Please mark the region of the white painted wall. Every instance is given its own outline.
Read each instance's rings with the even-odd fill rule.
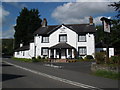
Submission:
[[[88,33],[86,37],[87,39],[87,55],[92,55],[94,58],[95,48],[95,41],[94,34],[90,34]]]
[[[19,58],[30,58],[34,57],[34,43],[30,43],[30,49],[28,50],[15,52],[14,55],[14,57]],[[16,53],[20,52],[19,53],[19,54]]]
[[[71,30],[63,25],[59,28],[59,29],[53,32],[49,37],[49,43],[41,43],[42,39],[42,36],[38,36],[38,35],[34,37],[34,43],[30,43],[30,50],[22,51],[25,52],[25,56],[23,57],[21,52],[18,56],[16,52],[15,53],[15,57],[22,58],[30,58],[34,57],[34,54],[36,50],[36,55],[35,57],[41,56],[41,48],[44,47],[50,47],[55,45],[59,43],[59,35],[66,34],[67,34],[67,43],[75,48],[76,48],[77,52],[78,51],[78,47],[86,47],[87,49],[87,55],[93,55],[94,52],[95,54],[95,44],[94,35],[92,34],[87,33],[86,36],[86,42],[78,42],[78,34],[75,32]],[[36,49],[35,51],[35,47],[36,45]]]
[[[78,52],[78,47],[86,47],[87,51],[87,55],[92,55],[94,58],[95,48],[95,43],[94,34],[91,34],[87,33],[86,36],[86,42],[77,42],[77,50]],[[78,35],[77,36],[78,38]]]
[[[109,48],[109,57],[114,56],[114,48]],[[95,50],[96,52],[100,52],[101,50],[106,51],[106,48],[96,48]]]
[[[87,33],[86,36],[86,42],[78,42],[78,34],[75,32],[71,30],[63,25],[59,28],[59,29],[52,33],[49,37],[49,43],[41,43],[42,37],[43,36],[35,36],[35,45],[37,46],[36,51],[36,56],[40,56],[41,54],[41,48],[44,47],[50,47],[55,45],[59,43],[59,35],[63,34],[67,34],[67,43],[77,49],[78,52],[78,47],[86,47],[87,49],[87,55],[93,55],[95,52],[95,46],[94,35],[92,34]]]

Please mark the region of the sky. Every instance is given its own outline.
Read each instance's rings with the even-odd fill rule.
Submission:
[[[3,0],[0,5],[0,25],[1,25],[0,27],[2,27],[0,32],[3,34],[0,37],[1,38],[14,38],[14,33],[15,31],[13,27],[16,25],[16,20],[18,15],[19,17],[19,12],[21,12],[22,8],[27,7],[29,10],[34,8],[39,10],[40,17],[41,19],[46,18],[48,22],[48,25],[52,25],[67,24],[78,24],[89,23],[89,16],[92,16],[94,21],[95,25],[101,25],[101,23],[100,18],[104,16],[105,17],[113,19],[115,18],[116,13],[113,8],[114,7],[108,7],[108,5],[113,2],[111,2],[104,0],[97,0],[100,2],[89,2],[86,0],[86,2],[80,2],[76,0],[69,0],[61,2],[58,0],[53,0],[52,2],[48,1],[45,2],[44,0],[40,2],[39,2],[35,0],[33,3],[33,0],[30,2],[25,1],[25,0],[21,2],[18,2],[18,0]]]

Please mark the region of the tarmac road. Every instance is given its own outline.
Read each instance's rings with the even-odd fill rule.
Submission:
[[[81,68],[76,66],[82,65],[80,63],[64,64],[58,64],[64,66],[63,68],[61,69],[48,66],[45,66],[44,63],[27,63],[19,61],[17,61],[9,59],[3,59],[3,78],[3,88],[85,88],[93,90],[95,87],[95,90],[110,88],[118,90],[118,80],[114,80],[100,77],[93,76],[89,74],[89,70],[84,72],[84,70],[87,70],[87,66],[88,68],[90,64],[86,64],[86,68],[81,67]],[[74,70],[75,68],[79,68],[78,70]],[[56,64],[54,65],[59,65],[57,64]],[[85,67],[84,64],[83,66]],[[66,66],[65,68],[65,64]],[[81,70],[83,69],[83,71]],[[37,74],[36,72],[37,70]],[[92,88],[90,87],[94,87]]]

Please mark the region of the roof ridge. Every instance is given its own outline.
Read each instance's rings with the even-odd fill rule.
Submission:
[[[85,23],[83,24],[66,24],[54,25],[47,25],[50,26],[55,26],[66,25],[89,25],[89,23]]]

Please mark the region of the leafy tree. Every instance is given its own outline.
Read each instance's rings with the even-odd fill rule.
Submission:
[[[120,0],[119,2],[115,2],[112,4],[111,4],[107,6],[112,6],[115,10],[116,11],[119,13],[115,16],[119,19],[120,22]]]
[[[28,10],[27,8],[23,8],[20,13],[20,14],[17,18],[16,22],[16,26],[14,27],[15,31],[14,38],[15,36],[15,48],[18,48],[20,43],[21,43],[21,42],[25,45],[29,44],[29,42],[32,38],[33,40],[33,35],[34,31],[40,27],[41,25],[42,19],[41,21],[38,9],[34,9]]]
[[[115,3],[108,5],[111,6],[116,10],[114,11],[117,11],[118,12],[116,16],[117,18],[114,20],[112,22],[113,27],[111,29],[111,38],[112,36],[111,40],[112,44],[116,49],[117,47],[116,52],[117,50],[117,54],[120,54],[120,46],[119,48],[120,42],[120,1],[118,2],[113,2]]]
[[[13,45],[14,39],[2,39],[2,53],[5,55],[13,55],[14,50],[13,49]]]
[[[96,25],[96,30],[97,28],[95,35],[95,42],[97,43],[101,41],[104,41],[105,37],[103,29],[103,26],[101,25],[97,26]]]

